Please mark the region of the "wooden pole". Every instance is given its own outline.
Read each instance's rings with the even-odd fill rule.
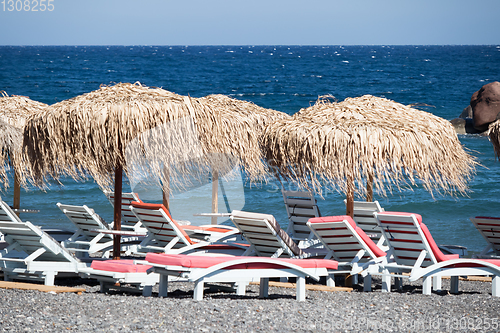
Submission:
[[[13,205],[13,209],[19,209],[20,207],[20,182],[16,172],[14,170],[14,192]],[[16,215],[19,216],[19,212],[16,212]]]
[[[346,215],[348,215],[352,217],[353,219],[354,215],[354,200],[353,187],[351,186],[349,186],[346,195],[347,202],[346,205]]]
[[[162,189],[162,203],[165,208],[169,211],[170,211],[169,206],[169,193]]]
[[[374,174],[370,173],[367,180],[367,202],[372,202],[373,200],[373,175]]]
[[[115,189],[114,194],[115,192],[114,203],[114,230],[121,230],[121,217],[122,195],[122,178],[123,168],[120,163],[115,170]],[[121,239],[121,235],[114,235],[113,240],[113,260],[120,260]]]
[[[348,175],[348,179],[347,180],[348,182],[347,187],[348,185],[346,196],[347,203],[346,204],[346,215],[350,215],[353,219],[354,215],[354,166],[352,172],[352,174]]]
[[[219,176],[218,175],[218,171],[213,171],[212,176],[212,213],[218,213],[218,180]],[[211,224],[215,225],[218,224],[216,215],[211,218]]]
[[[163,187],[162,188],[162,202],[165,207],[168,211],[170,211],[169,206],[170,186],[169,174],[169,170],[165,167],[164,167],[165,183]],[[165,191],[165,189],[166,188],[169,190]]]

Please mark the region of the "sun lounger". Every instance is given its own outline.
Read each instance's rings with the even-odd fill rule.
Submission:
[[[233,227],[222,225],[194,226],[187,225],[181,226],[173,219],[167,209],[161,204],[154,204],[139,202],[132,202],[130,209],[137,217],[148,231],[148,236],[138,247],[138,251],[146,252],[151,251],[155,252],[184,253],[187,251],[204,250],[210,249],[217,250],[225,250],[229,253],[242,253],[242,246],[235,244],[219,244],[212,246],[211,244],[216,242],[220,243],[229,240],[235,240],[239,231]]]
[[[133,201],[138,202],[142,202],[138,197],[137,193],[132,192],[128,193],[122,193],[121,210],[122,219],[121,228],[123,230],[130,230],[140,232],[145,232],[147,231],[142,225],[138,218],[132,212],[130,209],[130,206]],[[113,207],[115,198],[114,192],[108,191],[104,191],[104,193]]]
[[[476,228],[487,242],[487,246],[475,257],[480,258],[500,258],[500,217],[488,217],[478,216],[470,219]]]
[[[383,237],[382,232],[373,213],[377,212],[381,212],[385,210],[380,206],[378,201],[369,202],[363,201],[354,201],[353,212],[354,217],[353,218],[356,223],[356,225],[360,227],[382,250],[387,251],[388,247],[384,245],[385,241]],[[347,204],[347,200],[344,200],[344,203]]]
[[[500,260],[460,259],[457,254],[447,255],[443,254],[433,239],[421,216],[417,214],[397,212],[383,212],[374,214],[390,247],[390,253],[394,256],[395,264],[387,263],[386,268],[396,273],[409,272],[409,276],[395,274],[392,276],[407,277],[411,282],[423,278],[423,294],[431,294],[431,278],[434,290],[441,290],[441,276],[451,276],[451,292],[458,293],[458,286],[459,276],[474,275],[484,276],[493,275],[492,290],[493,296],[500,296]]]
[[[68,205],[57,203],[58,207],[75,226],[77,230],[69,239],[62,242],[62,245],[67,249],[77,254],[77,256],[88,257],[89,254],[93,254],[98,252],[102,252],[102,257],[108,258],[109,254],[113,247],[113,237],[112,224],[108,225],[94,210],[84,205],[82,206]],[[120,233],[123,237],[121,237],[122,249],[128,255],[135,251],[140,240],[147,234],[138,232],[132,230],[128,231],[124,231]]]
[[[308,227],[320,241],[328,252],[324,259],[332,258],[339,262],[340,273],[344,272],[353,275],[360,273],[364,276],[364,291],[371,291],[371,275],[379,273],[379,265],[387,263],[386,253],[377,246],[372,240],[354,221],[350,216],[344,215],[342,216],[333,216],[313,218],[306,223]],[[391,282],[383,278],[383,290],[386,284]],[[334,286],[334,281],[330,280],[327,285]]]
[[[34,280],[40,280],[44,281],[45,285],[54,285],[54,278],[59,274],[67,274],[76,275],[79,269],[85,268],[87,265],[76,258],[49,235],[29,222],[22,222],[19,218],[6,203],[0,200],[0,232],[4,234],[5,240],[9,245],[0,252],[0,264],[6,281],[13,279]]]
[[[318,281],[321,276],[327,276],[337,270],[337,264],[334,260],[310,259],[305,260],[297,259],[265,258],[259,257],[213,257],[189,255],[175,255],[150,253],[145,257],[148,264],[153,266],[152,270],[160,274],[159,297],[166,297],[168,289],[168,277],[173,276],[185,278],[189,281],[195,283],[193,299],[198,300],[203,300],[204,283],[208,282],[235,283],[242,282],[239,286],[245,286],[245,282],[260,279],[260,297],[268,297],[268,284],[269,278],[280,278],[297,277],[297,283],[296,300],[305,301],[305,278],[310,277]],[[242,287],[237,290],[238,295],[244,295],[246,290]]]
[[[282,193],[289,220],[286,232],[295,242],[299,242],[299,246],[301,246],[300,242],[309,241],[311,232],[306,223],[310,218],[319,217],[320,213],[314,196],[311,192],[305,191],[288,191],[282,190]]]
[[[232,210],[230,218],[250,245],[244,255],[251,255],[276,258],[280,257],[301,258],[306,258],[316,256],[324,257],[326,253],[323,249],[314,248],[302,249],[297,245],[287,233],[283,230],[275,219],[273,215]]]
[[[121,260],[94,260],[89,268],[80,269],[80,276],[84,278],[96,279],[99,280],[102,294],[112,289],[133,292],[141,291],[143,296],[151,296],[153,286],[159,282],[159,275],[155,273],[146,273],[152,266],[146,265],[144,261],[134,260]]]

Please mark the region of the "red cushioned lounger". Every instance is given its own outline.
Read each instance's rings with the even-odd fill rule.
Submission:
[[[146,257],[148,264],[153,266],[153,271],[160,274],[160,287],[159,296],[167,297],[168,285],[168,276],[176,276],[184,278],[191,282],[195,282],[194,294],[193,298],[200,301],[203,297],[204,282],[229,282],[238,284],[237,294],[244,295],[246,284],[255,279],[260,279],[260,297],[268,297],[268,278],[297,277],[297,300],[301,301],[305,300],[305,278],[310,277],[317,280],[322,276],[333,274],[338,267],[338,263],[334,260],[314,259],[287,259],[241,256],[222,256],[218,257],[175,254],[168,254],[148,253]]]

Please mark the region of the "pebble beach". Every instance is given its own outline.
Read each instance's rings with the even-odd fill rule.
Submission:
[[[86,332],[285,332],[450,332],[464,331],[498,332],[499,328],[500,299],[491,297],[491,282],[473,281],[460,281],[458,295],[449,294],[449,280],[443,279],[443,291],[429,295],[421,295],[421,280],[414,283],[404,282],[403,290],[381,293],[380,281],[373,278],[373,292],[362,292],[362,286],[355,286],[351,292],[341,291],[331,292],[307,290],[305,303],[295,301],[295,288],[270,287],[268,299],[259,299],[257,285],[249,285],[245,296],[240,296],[221,290],[216,286],[206,287],[204,300],[192,301],[193,283],[177,282],[171,284],[168,298],[157,298],[157,286],[151,297],[115,291],[105,294],[99,293],[99,285],[95,281],[80,279],[64,279],[55,282],[59,285],[86,288],[82,294],[0,289],[0,332],[61,332],[65,331]]]

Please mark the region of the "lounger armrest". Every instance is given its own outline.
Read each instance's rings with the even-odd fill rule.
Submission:
[[[94,233],[105,234],[117,235],[130,236],[146,236],[147,234],[147,232],[132,231],[118,230],[98,229],[91,229],[90,231]]]

